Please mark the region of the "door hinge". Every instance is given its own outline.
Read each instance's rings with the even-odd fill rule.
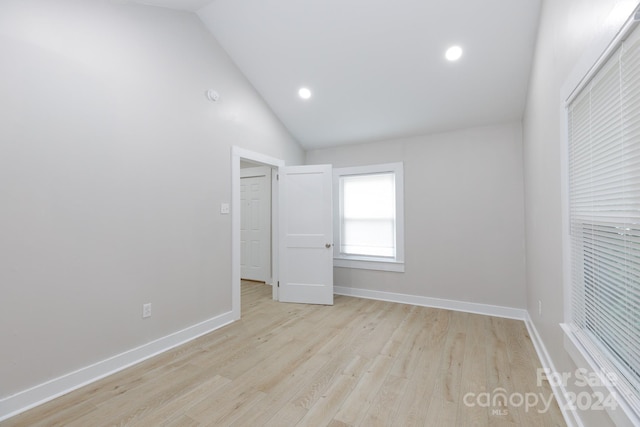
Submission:
[[[279,181],[279,174],[276,174],[276,180]]]
[[[280,283],[278,280],[277,285],[278,289],[280,287]]]

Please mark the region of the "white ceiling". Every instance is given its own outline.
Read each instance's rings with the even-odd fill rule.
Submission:
[[[307,149],[387,139],[518,120],[522,118],[535,41],[540,0],[206,0],[143,0],[147,4],[194,10],[296,139]],[[445,48],[458,43],[465,50],[462,59],[454,63],[444,60]],[[304,102],[296,93],[301,86],[308,86],[314,95]]]
[[[180,10],[185,10],[194,12],[206,5],[210,3],[213,0],[131,0],[132,2],[141,4],[146,5],[154,6],[163,7]]]

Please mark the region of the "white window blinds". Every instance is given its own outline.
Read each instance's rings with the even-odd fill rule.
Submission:
[[[640,146],[640,32],[637,28],[620,46],[594,75],[591,80],[568,105],[569,155],[569,203],[571,243],[571,302],[570,325],[580,343],[603,370],[614,373],[623,396],[637,412],[640,407]]]
[[[395,234],[396,223],[395,172],[340,176],[340,199],[341,204],[340,227],[340,250],[342,254],[381,257],[395,257],[396,253],[395,248],[396,238]]]

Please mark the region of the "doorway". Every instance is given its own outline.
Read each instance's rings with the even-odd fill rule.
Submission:
[[[278,203],[274,202],[278,196],[275,176],[278,168],[283,166],[285,161],[234,146],[231,155],[232,205],[231,215],[232,231],[232,314],[235,321],[241,318],[241,264],[242,260],[241,251],[241,186],[242,164],[248,164],[265,167],[271,172],[271,223],[270,227],[271,235],[270,277],[266,281],[272,285],[272,297],[277,300],[277,287],[278,275]]]

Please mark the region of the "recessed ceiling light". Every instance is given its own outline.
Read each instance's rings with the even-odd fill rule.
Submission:
[[[304,87],[301,87],[298,92],[299,96],[303,99],[309,99],[311,96],[311,92],[308,88]]]
[[[446,59],[450,61],[455,61],[459,59],[462,55],[463,52],[461,47],[456,45],[457,46],[453,46],[448,49],[447,50],[445,54]]]

